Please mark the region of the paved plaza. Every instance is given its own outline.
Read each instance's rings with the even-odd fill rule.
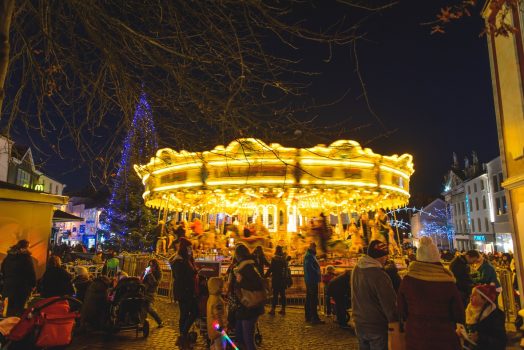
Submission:
[[[310,326],[304,322],[304,316],[302,308],[290,308],[285,316],[278,315],[270,316],[266,314],[261,317],[259,323],[261,332],[263,336],[263,342],[260,349],[312,349],[349,350],[358,349],[357,340],[352,332],[338,328],[336,324],[328,320],[325,325]],[[70,349],[77,350],[97,350],[101,349],[128,350],[135,350],[178,349],[174,344],[178,334],[178,308],[175,303],[157,302],[156,307],[166,323],[166,327],[157,330],[155,321],[151,321],[152,326],[150,336],[145,339],[141,336],[136,337],[134,332],[125,332],[119,333],[109,338],[104,333],[97,333],[76,336]],[[196,349],[201,350],[207,349],[200,336]]]

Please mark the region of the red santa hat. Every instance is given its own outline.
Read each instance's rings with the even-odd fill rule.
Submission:
[[[496,303],[497,295],[496,287],[494,285],[484,284],[482,285],[476,286],[474,290],[481,296],[491,303],[494,304]]]

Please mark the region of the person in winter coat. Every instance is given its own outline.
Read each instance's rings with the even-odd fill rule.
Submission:
[[[75,291],[72,282],[72,277],[62,266],[61,259],[57,256],[50,256],[45,273],[39,282],[38,289],[42,297],[47,298],[55,296],[62,296],[66,295],[71,296],[75,294]]]
[[[334,299],[335,303],[335,309],[337,318],[337,322],[341,328],[346,329],[351,328],[346,324],[349,320],[347,317],[346,311],[350,306],[350,298],[351,292],[350,285],[351,271],[347,269],[344,273],[336,277],[330,281],[327,287],[327,293],[330,297]]]
[[[257,270],[261,276],[264,276],[264,268],[270,266],[270,264],[267,260],[264,253],[262,246],[257,246],[254,251],[253,254],[253,258],[255,262],[255,266]]]
[[[74,287],[76,291],[75,298],[83,302],[85,297],[86,292],[89,286],[93,282],[89,275],[88,271],[85,267],[81,266],[76,266],[76,276],[72,282]]]
[[[497,293],[500,293],[502,290],[500,283],[497,276],[496,271],[492,264],[480,254],[475,250],[469,251],[465,254],[469,256],[471,255],[475,257],[474,253],[477,253],[477,257],[475,263],[479,265],[474,275],[473,282],[476,284],[491,284],[495,286],[497,290]]]
[[[265,278],[271,277],[271,283],[273,294],[271,310],[269,311],[269,315],[274,315],[276,306],[278,303],[278,298],[280,294],[280,298],[282,307],[279,313],[281,314],[285,314],[286,300],[286,291],[288,280],[288,266],[286,258],[284,254],[282,246],[276,246],[275,253],[274,257],[271,259],[271,263],[269,268],[266,274]]]
[[[106,261],[102,270],[102,274],[110,278],[115,277],[119,271],[120,266],[120,262],[116,255],[116,252],[112,251]]]
[[[326,274],[322,275],[322,282],[324,286],[324,294],[325,314],[329,316],[330,315],[332,314],[332,306],[330,301],[330,297],[327,292],[327,287],[329,283],[332,279],[336,277],[335,268],[335,267],[331,265],[327,265],[329,266],[326,266]]]
[[[401,319],[405,320],[406,350],[460,350],[461,346],[456,331],[457,323],[464,323],[464,309],[461,296],[455,284],[455,279],[452,273],[441,264],[439,250],[430,237],[422,237],[419,241],[419,247],[417,251],[417,260],[409,265],[408,272],[401,283],[398,296],[398,305]]]
[[[355,324],[355,329],[359,344],[359,349],[364,350],[387,350],[388,346],[388,326],[398,321],[396,299],[396,295],[391,280],[383,269],[389,253],[387,244],[377,240],[372,240],[368,246],[367,255],[362,256],[358,261],[356,266],[352,273],[351,282],[351,295],[352,314]]]
[[[208,280],[208,286],[209,296],[206,307],[207,327],[208,336],[211,341],[211,350],[226,350],[226,343],[221,334],[215,328],[215,324],[219,325],[221,329],[227,330],[228,325],[227,322],[227,311],[226,304],[222,296],[224,284],[223,278],[218,277],[213,277]]]
[[[36,276],[29,248],[29,242],[26,240],[20,240],[8,250],[7,254],[2,263],[0,271],[3,277],[3,287],[1,293],[5,298],[8,298],[8,303],[7,316],[20,316],[29,297],[31,292],[36,284]]]
[[[253,291],[262,291],[264,287],[262,278],[256,269],[253,257],[250,255],[249,250],[245,245],[241,244],[235,248],[235,257],[238,264],[233,270],[234,276],[232,288],[233,287],[236,295],[242,296],[242,289]],[[235,328],[235,334],[239,343],[244,345],[243,349],[250,350],[255,350],[256,346],[254,340],[255,326],[259,316],[264,313],[264,304],[252,307],[248,307],[240,303],[235,312],[235,317],[236,321]]]
[[[496,303],[497,296],[496,287],[492,285],[479,285],[473,289],[470,302],[466,309],[466,323],[467,335],[463,335],[465,339],[470,340],[467,342],[473,342],[473,349],[478,350],[501,350],[505,349],[507,339],[505,328],[505,315],[498,307]]]
[[[93,280],[87,289],[82,306],[80,323],[82,327],[91,327],[97,329],[102,329],[106,323],[108,314],[107,310],[109,309],[108,292],[111,286],[111,281],[108,277],[101,275]]]
[[[188,338],[189,330],[196,319],[198,314],[198,309],[196,284],[197,270],[194,264],[194,260],[192,256],[192,249],[191,242],[186,238],[183,237],[179,239],[179,249],[172,263],[172,271],[174,279],[174,296],[176,301],[178,301],[180,310],[179,327],[180,334],[176,344],[182,348],[188,348],[190,344],[190,339]]]
[[[318,288],[321,278],[320,266],[316,258],[316,244],[312,242],[304,257],[304,278],[306,286],[305,315],[306,322],[314,324],[321,324],[326,323],[319,318],[317,310],[318,302]]]
[[[456,280],[456,285],[461,295],[462,299],[463,305],[467,305],[470,297],[473,286],[473,281],[470,275],[470,264],[473,264],[476,260],[478,258],[478,252],[474,251],[477,255],[476,257],[465,254],[460,254],[455,257],[451,262],[449,267],[454,276]]]
[[[147,303],[147,313],[152,316],[157,323],[158,324],[158,328],[162,328],[164,326],[163,322],[161,318],[154,307],[154,302],[158,289],[161,280],[162,274],[159,263],[157,259],[150,260],[142,278],[143,283],[146,288],[145,295],[145,299]]]

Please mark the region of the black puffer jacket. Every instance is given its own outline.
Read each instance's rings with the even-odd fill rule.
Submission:
[[[454,276],[456,280],[456,285],[458,289],[461,294],[464,305],[468,304],[469,300],[472,290],[474,284],[470,276],[470,268],[464,256],[461,255],[454,258],[451,262],[449,267]]]
[[[479,336],[475,350],[505,350],[507,340],[505,326],[505,315],[501,310],[497,308],[488,316],[476,325],[476,331],[478,332]]]
[[[272,289],[279,289],[287,287],[287,280],[286,282],[287,274],[287,263],[285,257],[281,255],[275,255],[271,260],[270,266],[266,273],[266,277],[271,276]]]
[[[18,293],[25,294],[29,294],[36,284],[36,276],[30,252],[26,250],[10,249],[7,256],[2,262],[1,271],[3,278],[3,285],[2,294],[6,296],[11,296]]]

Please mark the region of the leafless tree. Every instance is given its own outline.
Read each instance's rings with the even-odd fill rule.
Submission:
[[[312,42],[326,46],[328,54],[336,45],[350,45],[360,38],[359,25],[364,18],[391,5],[389,0],[288,1],[232,0],[207,1],[203,0],[112,0],[108,1],[96,0],[0,0],[0,111],[3,103],[2,123],[8,132],[18,125],[28,130],[28,135],[47,143],[61,156],[66,148],[75,148],[79,163],[92,164],[93,174],[109,174],[120,148],[121,136],[129,126],[138,97],[145,90],[153,109],[155,120],[163,144],[178,148],[201,149],[218,144],[226,144],[237,137],[256,136],[271,142],[293,137],[320,139],[326,134],[342,133],[347,125],[337,125],[319,131],[314,121],[300,116],[306,109],[318,107],[308,99],[307,89],[316,73],[302,68],[299,46]],[[316,24],[303,18],[298,14],[315,7],[342,6],[346,13],[354,14],[350,20],[336,10],[328,27],[319,29]]]

